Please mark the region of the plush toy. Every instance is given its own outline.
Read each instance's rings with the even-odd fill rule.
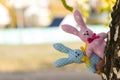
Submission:
[[[88,28],[87,27],[84,22],[82,18],[82,16],[78,10],[75,10],[74,15],[75,21],[76,21],[78,25],[81,29],[80,31],[78,30],[74,27],[70,25],[66,24],[62,25],[62,29],[66,32],[73,34],[77,36],[83,41],[88,44],[88,46],[86,50],[86,55],[89,57],[94,53],[102,59],[103,59],[104,55],[105,41],[104,39],[108,36],[107,35],[106,33],[102,33],[96,34],[91,30]]]
[[[83,51],[79,50],[81,49],[77,49],[73,50],[67,47],[60,43],[57,43],[53,45],[54,48],[59,51],[63,53],[64,53],[68,54],[68,58],[62,58],[57,60],[54,64],[57,68],[58,67],[64,66],[68,64],[75,63],[86,63],[87,66],[89,70],[91,70],[94,74],[96,71],[96,67],[95,69],[96,64],[100,61],[100,59],[96,54],[92,54],[90,58],[90,60],[85,54],[82,46],[82,48],[81,48]]]

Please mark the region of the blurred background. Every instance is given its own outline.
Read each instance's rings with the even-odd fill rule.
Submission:
[[[70,34],[63,32],[60,27],[61,24],[69,24],[75,26],[77,29],[77,25],[74,20],[72,12],[68,11],[63,5],[62,1],[60,0],[0,0],[0,80],[74,80],[72,79],[79,80],[86,79],[86,72],[88,77],[88,79],[86,80],[101,80],[101,79],[98,75],[94,74],[93,74],[88,70],[84,64],[73,64],[60,68],[56,68],[53,64],[56,60],[62,57],[67,57],[67,55],[62,54],[54,49],[52,45],[58,42],[62,43],[71,48],[74,49],[78,48],[84,44],[79,38]],[[85,20],[85,21],[90,29],[97,33],[101,32],[105,32],[109,31],[109,28],[105,26],[110,22],[110,18],[109,14],[114,0],[66,0],[66,3],[70,6],[72,6],[75,10],[75,8],[79,9],[82,13]]]

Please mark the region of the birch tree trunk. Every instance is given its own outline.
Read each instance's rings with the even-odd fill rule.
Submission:
[[[110,28],[110,32],[108,33],[108,37],[106,46],[105,51],[105,64],[102,70],[102,79],[105,80],[120,80],[120,0],[117,0],[113,8],[113,12],[111,14],[112,20],[109,26]]]

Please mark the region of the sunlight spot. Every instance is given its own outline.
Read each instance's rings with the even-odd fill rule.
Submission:
[[[113,68],[113,72],[116,74],[117,74],[117,70],[114,66]]]
[[[110,42],[110,32],[108,32],[108,39]]]
[[[120,79],[120,69],[117,75],[117,78]]]
[[[113,73],[110,73],[110,77],[112,78],[113,77]]]
[[[118,57],[120,57],[120,49],[117,54],[118,54]]]
[[[117,10],[118,9],[119,1],[120,0],[118,0],[116,6],[117,4],[116,9]]]
[[[119,80],[120,77],[120,69],[118,72],[117,70],[114,66],[113,69],[113,71],[116,75]]]
[[[107,78],[105,74],[103,72],[102,75],[103,79],[105,79],[106,80]]]
[[[119,27],[118,25],[116,28],[116,31],[114,37],[114,41],[116,41],[118,37]]]

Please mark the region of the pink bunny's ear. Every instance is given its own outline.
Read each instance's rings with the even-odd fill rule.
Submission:
[[[70,25],[66,24],[62,25],[62,28],[65,32],[70,33],[75,35],[79,35],[78,34],[79,31],[75,28]]]
[[[81,13],[77,10],[75,10],[74,15],[75,20],[80,27],[82,28],[86,28],[86,26],[82,17]]]

